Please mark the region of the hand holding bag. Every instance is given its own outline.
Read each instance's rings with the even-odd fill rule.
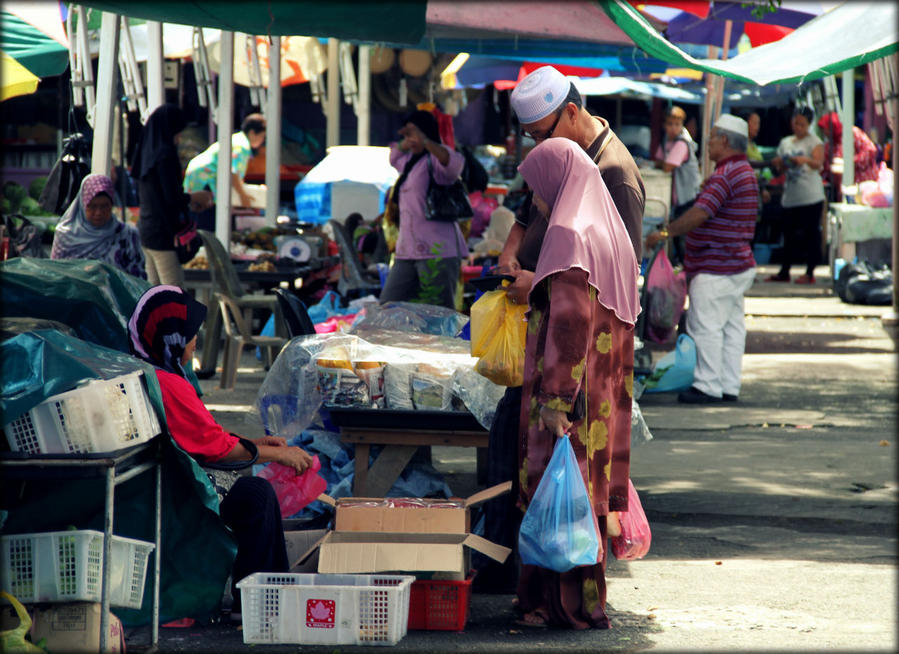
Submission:
[[[434,179],[431,157],[427,155],[427,162],[429,174],[429,184],[426,195],[426,217],[428,221],[447,222],[453,222],[470,218],[475,214],[469,200],[467,191],[462,181],[457,178],[451,185],[440,185]]]
[[[480,357],[475,367],[476,372],[497,384],[510,387],[519,386],[523,383],[523,376],[527,323],[524,316],[529,306],[511,304],[504,289],[487,292],[473,304],[471,309],[472,337],[471,343],[472,355]]]
[[[643,558],[650,548],[651,540],[651,531],[636,490],[629,478],[628,487],[628,510],[618,514],[622,534],[611,539],[611,549],[617,560],[632,560]]]
[[[523,518],[519,536],[519,552],[523,564],[537,566],[560,572],[565,572],[577,566],[597,564],[602,552],[594,510],[568,435],[557,439],[552,456]]]

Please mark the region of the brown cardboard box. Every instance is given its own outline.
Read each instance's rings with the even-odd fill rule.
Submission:
[[[341,498],[335,501],[336,510],[335,532],[352,531],[407,533],[425,533],[466,534],[470,532],[470,508],[511,491],[512,482],[508,481],[479,492],[464,500],[455,500],[414,499],[414,503],[425,505],[412,507],[392,506],[378,506],[374,504],[388,500],[401,503],[404,498]],[[361,504],[368,501],[369,505]]]
[[[290,573],[316,573],[318,564],[318,550],[314,549],[328,532],[327,529],[284,531]]]
[[[318,569],[320,573],[434,573],[431,578],[447,580],[464,580],[470,567],[470,550],[474,549],[499,562],[504,562],[511,550],[473,534],[395,533],[344,531],[334,531],[327,534],[320,545]]]
[[[48,652],[96,653],[99,649],[101,607],[100,603],[79,602],[75,603],[30,605],[25,607],[32,619],[31,639],[34,644],[45,638],[44,646]],[[109,619],[109,632],[106,651],[115,654],[122,654],[126,651],[123,628],[119,619],[110,612]],[[3,630],[14,628],[20,623],[11,606],[4,606],[0,618],[0,624]]]

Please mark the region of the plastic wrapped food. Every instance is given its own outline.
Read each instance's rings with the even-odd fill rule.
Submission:
[[[454,337],[469,320],[466,316],[446,307],[408,302],[387,302],[381,305],[371,304],[366,306],[364,316],[360,316],[354,326],[363,326],[367,328],[383,328],[397,331],[422,333]]]
[[[384,408],[386,404],[385,399],[385,384],[384,377],[385,363],[372,361],[354,361],[352,365],[355,373],[365,384],[368,392],[368,406],[372,408]]]

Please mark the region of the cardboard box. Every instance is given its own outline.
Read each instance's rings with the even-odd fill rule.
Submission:
[[[409,533],[395,533],[348,531],[332,531],[325,536],[319,547],[318,573],[435,573],[430,578],[448,580],[464,580],[470,567],[470,550],[474,549],[501,563],[507,558],[511,550],[473,534]]]
[[[45,638],[45,647],[49,652],[96,653],[100,645],[100,629],[101,603],[80,602],[76,603],[28,605],[26,609],[32,619],[31,641],[36,644]],[[125,653],[124,632],[120,620],[110,612],[107,645],[107,652],[118,654]],[[19,625],[19,620],[11,606],[5,605],[0,613],[0,629],[5,630],[12,629]]]
[[[318,545],[329,531],[325,529],[307,530],[284,531],[290,573],[317,573],[318,559]]]
[[[466,534],[470,532],[470,509],[498,496],[510,492],[512,485],[511,480],[479,492],[464,500],[393,498],[339,498],[334,504],[336,508],[335,532],[355,531],[399,533],[421,533]],[[403,506],[403,504],[413,504],[416,506]]]

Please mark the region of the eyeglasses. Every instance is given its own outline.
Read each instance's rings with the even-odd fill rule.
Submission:
[[[524,130],[521,130],[521,136],[532,138],[536,143],[551,138],[555,130],[559,123],[561,118],[564,113],[564,108],[558,112],[555,120],[549,129],[543,135],[530,133]]]

